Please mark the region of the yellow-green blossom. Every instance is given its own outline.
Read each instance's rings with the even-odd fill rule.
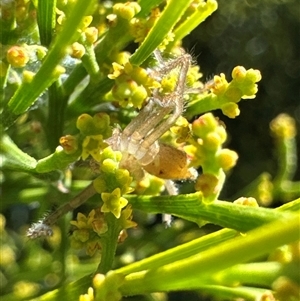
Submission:
[[[82,144],[82,152],[81,156],[83,160],[87,159],[90,154],[96,161],[100,162],[101,158],[101,152],[104,148],[108,146],[108,144],[103,141],[103,136],[101,135],[93,135],[89,136],[86,136]]]
[[[83,214],[79,212],[77,215],[77,220],[69,222],[77,228],[72,232],[71,241],[71,246],[76,249],[85,248],[88,255],[92,256],[96,251],[101,249],[101,244],[100,235],[104,234],[108,230],[107,224],[105,220],[104,215],[99,208],[91,211],[87,217]]]
[[[101,208],[102,213],[103,212],[111,212],[116,216],[114,217],[119,218],[121,215],[121,211],[128,203],[127,199],[126,199],[121,196],[121,192],[120,188],[116,188],[115,190],[110,193],[104,193],[106,192],[101,193],[101,197],[104,203]]]
[[[137,223],[133,221],[132,220],[132,209],[131,205],[128,205],[122,212],[120,218],[120,223],[123,229],[125,229],[132,228],[137,226]]]

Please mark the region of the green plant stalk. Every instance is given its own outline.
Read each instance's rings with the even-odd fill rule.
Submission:
[[[160,5],[163,1],[164,0],[140,0],[139,3],[139,4],[141,7],[141,11],[135,16],[140,17],[142,17],[143,18],[147,16],[152,9]]]
[[[79,35],[77,29],[84,17],[90,10],[93,4],[94,6],[94,1],[89,1],[88,4],[83,1],[77,1],[75,4],[60,33],[55,40],[47,55],[41,67],[30,83],[23,83],[16,92],[9,102],[7,107],[3,110],[3,122],[4,126],[11,126],[6,122],[10,122],[16,118],[19,114],[23,113],[34,103],[38,96],[56,80],[57,80],[55,69],[67,52],[67,48]]]
[[[54,152],[56,148],[59,144],[59,138],[63,135],[64,117],[65,102],[61,94],[61,90],[58,81],[49,86],[48,92],[49,90],[48,97],[49,97],[48,104],[48,115],[47,122],[45,128],[46,135],[49,148],[50,148],[51,152]]]
[[[90,112],[92,107],[95,105],[99,104],[100,100],[102,100],[105,94],[113,87],[114,83],[114,81],[106,77],[105,77],[97,84],[93,82],[90,82],[86,88],[81,92],[79,96],[70,103],[66,110],[66,114],[70,117],[77,117],[79,113],[86,112]]]
[[[298,214],[294,214],[285,220],[279,220],[268,224],[251,231],[244,236],[229,240],[201,253],[179,261],[154,269],[130,274],[125,277],[125,281],[120,288],[122,295],[130,295],[141,294],[148,292],[189,289],[195,289],[206,283],[213,274],[236,264],[251,260],[265,254],[282,245],[291,243],[299,239],[299,232],[300,222]]]
[[[269,292],[268,296],[273,297],[273,294],[269,291],[271,290],[248,287],[226,287],[218,285],[204,285],[199,287],[199,289],[202,293],[211,295],[212,296],[219,298],[221,298],[221,300],[225,300],[224,298],[226,298],[226,300],[238,300],[238,299],[242,298],[242,300],[252,301],[263,300],[269,300],[267,299],[262,299],[265,294]]]
[[[39,29],[40,41],[42,45],[47,47],[50,45],[52,38],[52,34],[55,27],[56,17],[56,0],[52,0],[44,1],[40,0],[38,2],[37,17],[37,21]]]
[[[128,195],[126,197],[133,208],[149,213],[163,213],[175,215],[202,225],[209,222],[228,228],[231,228],[241,232],[246,232],[268,222],[289,217],[290,213],[275,211],[271,209],[256,207],[245,206],[223,201],[216,201],[209,203],[203,203],[201,193],[197,193],[173,196],[134,196]]]
[[[99,265],[96,271],[98,273],[105,274],[110,270],[112,269],[113,261],[114,263],[115,253],[117,248],[118,240],[119,235],[122,228],[120,225],[119,220],[111,213],[107,213],[109,214],[105,214],[106,221],[108,226],[108,230],[105,234],[101,235],[101,260]]]
[[[6,67],[5,74],[1,74],[0,79],[0,101],[1,107],[3,106],[3,102],[5,99],[5,88],[7,84],[7,81],[9,73],[11,66],[12,65],[7,65]],[[4,70],[4,68],[1,67],[4,65],[0,66],[2,73]],[[3,64],[5,65],[4,62]]]
[[[218,5],[217,1],[213,0],[209,0],[206,2],[201,3],[195,12],[190,16],[180,25],[174,30],[174,34],[175,36],[173,41],[169,44],[168,44],[167,48],[170,49],[179,41],[181,40],[197,27],[200,24],[215,11],[217,10],[218,6]]]
[[[16,23],[16,15],[12,13],[11,12],[14,12],[16,8],[16,4],[13,0],[13,2],[6,2],[1,9],[2,16],[7,16],[5,17],[1,17],[0,24],[0,29],[1,27],[0,34],[0,41],[2,45],[6,45],[13,44],[16,37],[15,33],[13,32],[15,31],[17,26]],[[7,12],[10,12],[10,13],[7,14]]]
[[[93,79],[97,80],[97,77],[99,77],[99,73],[100,69],[98,63],[97,63],[95,54],[93,46],[86,43],[84,43],[85,48],[86,52],[85,54],[82,58],[82,62],[89,75],[91,76],[91,79]]]
[[[81,151],[80,149],[76,151],[76,152],[72,154],[68,154],[60,147],[58,147],[55,151],[55,152],[48,156],[38,161],[36,166],[35,171],[39,173],[45,173],[50,172],[56,170],[62,170],[66,168],[67,166],[75,161],[80,157]]]
[[[300,210],[300,198],[296,199],[285,204],[275,209],[275,210],[282,211],[288,211],[295,212]]]
[[[293,182],[292,180],[294,176],[297,169],[297,151],[296,140],[293,136],[293,138],[288,138],[278,139],[276,147],[278,152],[278,167],[277,174],[274,178],[273,182],[274,188],[274,197],[285,198],[285,196],[295,195],[297,198],[300,194],[300,189],[299,182]]]
[[[18,147],[11,139],[8,135],[4,134],[5,135],[1,135],[0,152],[2,156],[3,154],[3,158],[1,161],[2,165],[9,169],[23,171],[28,172],[33,172],[37,164],[37,161],[32,157],[25,153],[21,150]]]
[[[278,262],[257,262],[255,263],[239,264],[224,270],[220,272],[213,276],[216,283],[228,286],[233,286],[246,284],[247,285],[263,287],[271,287],[273,282],[280,277],[287,277],[292,280],[297,281],[299,274],[299,263],[293,262],[294,263],[285,264]]]
[[[139,65],[145,61],[162,42],[166,36],[172,29],[186,10],[192,1],[190,0],[170,0],[165,8],[162,13],[160,17],[150,31],[141,45],[134,54],[130,57],[130,62],[135,65]]]
[[[297,169],[297,153],[296,140],[294,136],[293,138],[289,138],[279,139],[277,146],[278,156],[279,160],[278,165],[279,165],[278,172],[274,180],[274,183],[279,182],[277,183],[281,183],[288,180],[292,180],[294,176]]]
[[[236,231],[228,229],[223,229],[199,238],[166,251],[160,254],[154,255],[150,257],[121,268],[114,272],[126,275],[131,273],[149,269],[152,268],[154,269],[162,266],[197,254],[214,246],[218,247],[221,242],[228,240],[237,236],[238,234]],[[43,296],[41,300],[50,301],[63,296],[65,290],[68,290],[71,286],[73,290],[73,297],[76,298],[81,293],[85,291],[90,284],[93,275],[88,275],[70,284],[67,284],[54,292],[48,293]],[[300,205],[300,199],[284,205],[274,210],[286,211],[284,210],[291,211],[298,210]],[[224,270],[224,274],[220,274],[224,277],[236,277],[230,274],[230,271]],[[218,278],[218,273],[211,278],[212,279]]]
[[[196,254],[213,246],[215,246],[222,242],[237,236],[240,234],[236,231],[228,229],[223,229],[216,232],[209,234],[176,247],[152,256],[118,269],[116,272],[126,274],[157,267],[183,259]],[[299,210],[300,203],[300,199],[294,201],[284,205],[274,210],[286,211],[290,211]]]
[[[208,249],[213,246],[215,246],[229,239],[239,236],[239,233],[236,231],[228,229],[223,229],[204,236],[173,248],[144,259],[121,268],[114,272],[120,273],[125,275],[131,273],[149,269],[154,269],[166,264],[168,264],[194,255],[200,252]]]
[[[184,114],[184,115],[187,119],[191,119],[193,116],[203,114],[207,112],[209,112],[213,110],[220,109],[221,105],[218,101],[213,101],[215,100],[213,99],[218,97],[211,95],[213,94],[208,94],[204,96],[201,96],[197,99],[187,104],[187,108]]]

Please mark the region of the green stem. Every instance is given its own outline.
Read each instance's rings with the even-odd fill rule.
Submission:
[[[245,284],[247,285],[265,287],[271,287],[273,282],[279,277],[286,277],[290,279],[294,279],[297,281],[299,270],[299,262],[297,265],[296,262],[287,264],[283,264],[279,262],[257,262],[255,263],[239,264],[224,270],[216,274],[213,278],[217,280],[220,284],[229,286]]]
[[[5,126],[10,126],[6,123],[17,117],[16,116],[26,111],[34,102],[40,94],[54,82],[58,78],[59,74],[57,74],[56,67],[65,55],[68,47],[78,36],[78,32],[77,29],[85,15],[89,12],[91,7],[94,5],[95,1],[89,1],[88,4],[84,1],[77,1],[75,4],[60,33],[57,37],[45,58],[43,64],[34,77],[31,83],[23,83],[13,96],[3,112],[5,119]]]
[[[37,19],[41,44],[47,47],[50,45],[52,38],[53,31],[55,27],[56,17],[55,8],[56,10],[56,0],[49,0],[47,1],[38,1]]]
[[[219,244],[238,235],[239,235],[235,230],[224,229],[219,231],[209,234],[189,242],[152,256],[131,264],[127,266],[121,268],[115,271],[117,273],[123,274],[125,275],[131,273],[149,269],[154,269],[166,264],[167,264],[189,257],[194,255],[211,247]]]
[[[130,60],[133,65],[139,65],[145,61],[162,42],[167,35],[173,28],[180,18],[184,13],[192,1],[190,0],[170,0],[167,5],[164,9],[160,17],[150,31],[141,45],[133,55],[132,55]]]
[[[199,193],[193,193],[193,194],[170,196],[134,196],[128,195],[126,197],[134,208],[150,213],[162,213],[171,214],[197,223],[202,225],[208,222],[216,224],[227,228],[231,228],[244,233],[265,223],[279,219],[284,219],[288,217],[290,213],[276,211],[266,208],[245,206],[223,201],[215,201],[211,203],[204,203],[202,200],[202,195]]]
[[[195,12],[190,16],[179,26],[174,30],[174,34],[175,36],[173,41],[169,44],[168,44],[167,48],[170,49],[179,41],[181,40],[197,27],[200,24],[215,11],[216,11],[218,7],[218,3],[214,0],[207,0],[209,1],[200,3]]]
[[[108,231],[103,235],[101,235],[101,245],[102,249],[101,254],[101,261],[95,273],[99,273],[104,274],[111,270],[114,261],[116,249],[117,248],[118,240],[119,235],[122,228],[120,226],[119,220],[115,218],[115,216],[111,213],[107,213],[109,214],[105,214],[106,220],[108,227]]]
[[[279,246],[293,242],[299,239],[299,231],[300,223],[299,216],[296,214],[284,220],[279,220],[263,226],[251,231],[244,236],[229,240],[214,247],[198,254],[176,262],[154,269],[130,274],[125,277],[125,281],[120,290],[123,295],[128,295],[139,294],[147,292],[176,290],[183,289],[194,289],[206,283],[213,274],[219,271],[230,267],[236,264],[250,260],[266,254]]]
[[[63,133],[64,117],[64,110],[66,104],[62,96],[60,88],[57,82],[50,86],[48,90],[49,94],[48,119],[46,125],[45,130],[47,134],[47,139],[50,150],[54,152],[56,148],[59,144],[59,140]]]
[[[199,287],[199,289],[202,293],[207,294],[208,294],[217,298],[221,298],[221,300],[225,300],[224,297],[227,300],[236,300],[240,299],[249,301],[266,300],[273,300],[274,296],[273,295],[269,290],[249,287],[226,287],[218,285],[204,285]],[[271,299],[264,299],[262,298],[267,298],[268,295]]]

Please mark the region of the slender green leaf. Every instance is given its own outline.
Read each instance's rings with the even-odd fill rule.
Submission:
[[[153,52],[162,42],[166,36],[172,29],[186,10],[192,1],[190,0],[170,0],[159,18],[156,23],[152,28],[140,47],[138,49],[132,56],[130,60],[132,64],[139,65],[149,57]]]
[[[208,222],[216,224],[227,228],[231,228],[243,232],[248,231],[271,221],[278,219],[284,219],[291,214],[287,212],[281,212],[266,208],[245,206],[223,201],[217,201],[210,203],[206,203],[202,202],[202,196],[198,193],[192,193],[194,194],[171,196],[131,196],[129,195],[126,197],[134,208],[150,213],[165,213],[175,215],[202,225]]]
[[[1,158],[0,162],[3,166],[4,167],[13,170],[23,171],[26,172],[30,171],[34,171],[35,168],[37,164],[37,161],[32,157],[25,153],[20,149],[18,147],[11,139],[8,135],[2,135],[0,143],[0,148]]]
[[[130,274],[125,277],[125,283],[119,288],[123,295],[133,295],[148,292],[188,289],[195,289],[206,283],[214,273],[230,267],[236,264],[251,260],[265,254],[282,245],[291,243],[299,239],[299,230],[300,224],[299,215],[295,214],[286,219],[275,221],[251,231],[247,233],[247,235],[232,239],[198,254],[176,262],[154,269]]]
[[[56,0],[46,0],[48,1],[39,0],[38,2],[37,19],[39,30],[41,44],[45,46],[49,46],[51,42],[52,38],[53,31],[55,27],[56,15]]]
[[[86,2],[84,1],[77,1],[74,6],[63,27],[62,30],[55,40],[47,55],[41,67],[30,83],[23,83],[16,92],[8,104],[3,113],[5,118],[4,122],[6,122],[10,119],[14,119],[14,115],[18,115],[24,112],[34,103],[38,96],[56,80],[60,74],[60,70],[57,70],[57,66],[65,55],[68,47],[71,43],[75,41],[79,34],[77,30],[78,27],[81,23],[85,15],[88,14],[95,1]],[[5,126],[9,126],[11,124],[5,124]]]

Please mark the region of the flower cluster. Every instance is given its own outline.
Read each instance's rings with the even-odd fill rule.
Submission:
[[[97,177],[93,182],[95,188],[97,192],[101,194],[101,197],[104,203],[100,210],[103,212],[112,212],[116,218],[120,218],[121,214],[121,210],[126,206],[128,202],[122,195],[130,192],[133,190],[130,186],[132,179],[127,169],[119,168],[119,163],[122,157],[121,153],[117,151],[113,151],[110,147],[106,147],[100,155],[99,165],[101,176]]]
[[[130,29],[131,33],[134,38],[134,42],[139,43],[143,42],[143,41],[153,26],[159,18],[161,13],[159,9],[160,8],[156,8],[151,11],[151,15],[146,18],[133,18],[130,23]],[[167,46],[171,40],[172,42],[174,38],[174,34],[170,31],[169,33],[158,48],[161,50],[165,50],[166,44]]]
[[[219,194],[224,182],[225,177],[224,172],[232,168],[236,163],[238,156],[234,151],[224,148],[222,148],[222,144],[226,141],[227,135],[225,128],[210,112],[200,117],[192,123],[191,130],[191,138],[188,139],[189,145],[185,146],[184,148],[188,155],[191,161],[191,166],[196,167],[202,166],[203,174],[198,177],[195,186],[196,190],[199,190],[203,193],[204,197],[214,200]]]
[[[211,88],[216,102],[219,103],[223,114],[231,118],[234,118],[239,115],[240,112],[237,103],[242,99],[250,99],[255,98],[255,94],[257,93],[257,86],[256,82],[261,81],[261,73],[257,70],[252,69],[246,70],[244,67],[238,66],[233,69],[232,74],[232,80],[229,84],[227,81],[224,74],[214,76],[214,83]]]
[[[79,301],[91,301],[95,300],[94,292],[95,290],[95,295],[97,296],[97,300],[105,300],[118,301],[122,299],[122,296],[118,289],[120,289],[119,288],[123,282],[124,278],[125,277],[112,271],[111,271],[106,274],[107,275],[100,274],[96,274],[93,279],[93,287],[95,288],[89,287],[88,290],[87,294],[82,295],[79,297]]]
[[[147,70],[141,67],[137,66],[133,66],[129,61],[129,55],[126,53],[121,53],[116,57],[116,61],[112,65],[113,69],[112,73],[108,75],[109,78],[115,80],[115,84],[112,89],[110,93],[105,97],[108,99],[113,99],[118,100],[121,106],[126,106],[130,105],[136,108],[141,108],[146,98],[151,95],[151,89],[159,87],[159,83],[149,76]]]
[[[82,137],[84,137],[82,143],[82,154],[81,156],[84,161],[90,154],[96,161],[100,162],[101,158],[101,151],[108,145],[103,140],[110,137],[112,132],[110,125],[110,119],[108,115],[104,113],[97,113],[93,117],[87,114],[83,114],[78,117],[76,125],[79,130]]]
[[[80,249],[85,247],[87,254],[91,256],[94,255],[97,250],[101,250],[101,244],[100,235],[107,231],[107,224],[105,220],[104,215],[99,208],[98,209],[94,209],[89,213],[87,217],[83,214],[79,212],[77,215],[77,220],[69,222],[77,228],[72,232],[71,240],[71,244],[72,248],[76,249]]]

